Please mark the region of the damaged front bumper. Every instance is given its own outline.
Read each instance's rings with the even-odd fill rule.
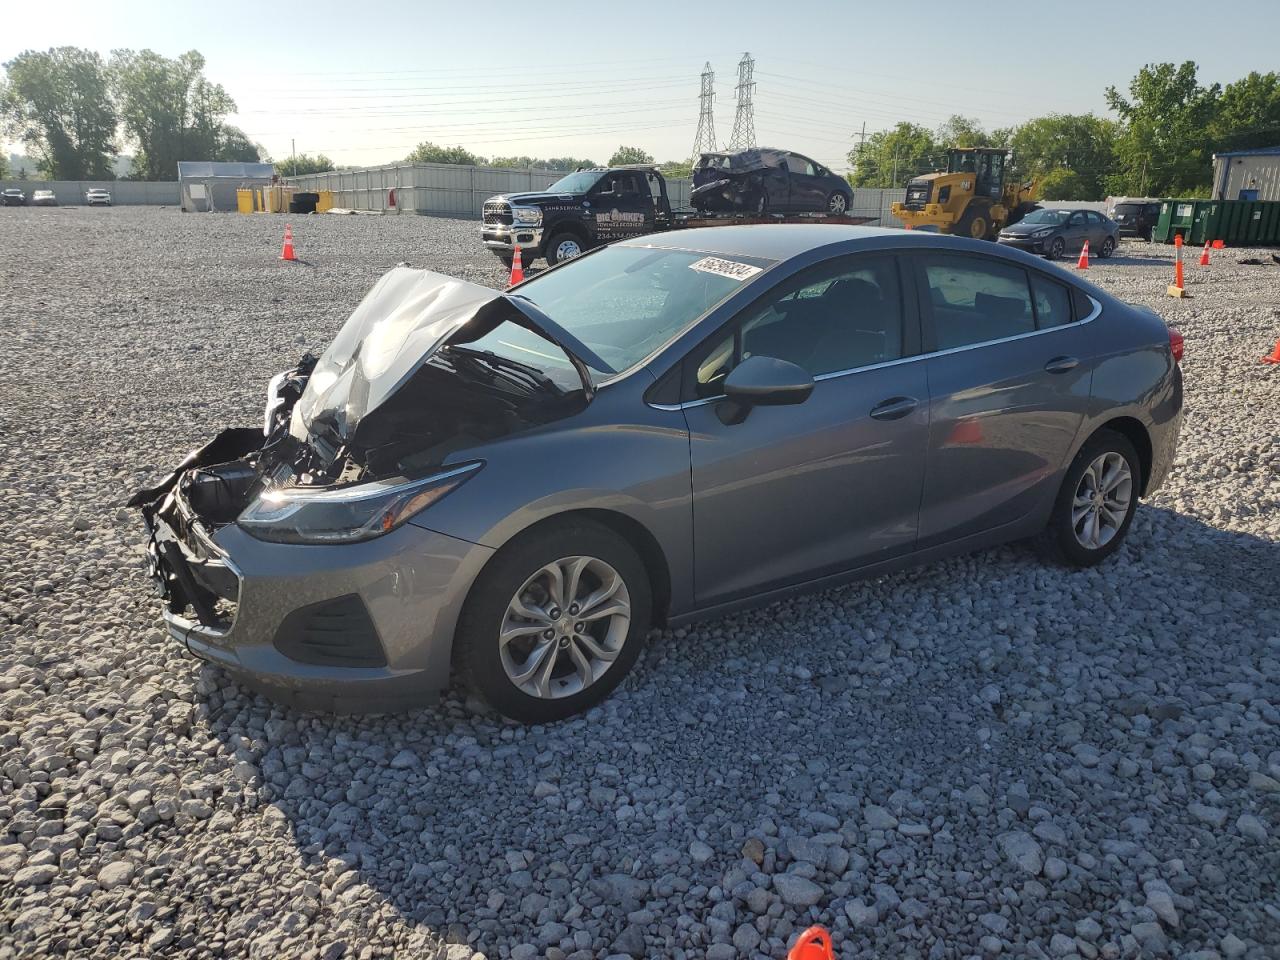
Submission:
[[[250,687],[271,698],[304,709],[337,712],[386,712],[431,703],[448,682],[453,634],[468,587],[493,551],[408,523],[383,536],[363,542],[328,545],[270,543],[253,538],[233,522],[213,528],[196,514],[177,481],[187,470],[214,462],[229,449],[226,433],[190,457],[160,488],[140,491],[130,503],[141,508],[148,531],[147,560],[149,573],[165,603],[163,614],[169,634],[195,656],[219,664]]]

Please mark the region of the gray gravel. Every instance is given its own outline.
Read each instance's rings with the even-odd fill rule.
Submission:
[[[1188,418],[1171,483],[1138,512],[1127,546],[1103,568],[1076,574],[1044,566],[1020,546],[962,558],[658,635],[631,679],[589,716],[546,729],[509,726],[454,693],[438,709],[392,718],[338,719],[291,714],[248,694],[169,643],[139,568],[141,530],[121,500],[223,424],[257,422],[267,377],[328,339],[377,275],[400,260],[491,283],[504,276],[467,221],[316,216],[292,221],[303,266],[276,262],[284,217],[182,216],[174,210],[0,210],[0,303],[7,340],[0,365],[0,955],[534,958],[783,956],[790,937],[813,921],[829,926],[840,957],[1274,957],[1280,954],[1280,491],[1276,396],[1280,371],[1257,362],[1280,335],[1280,266],[1236,266],[1241,250],[1221,251],[1210,271],[1188,266],[1191,300],[1168,299],[1169,249],[1131,243],[1089,276],[1119,295],[1150,304],[1186,333]]]

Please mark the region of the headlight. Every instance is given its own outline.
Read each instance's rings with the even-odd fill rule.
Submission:
[[[540,208],[514,207],[513,214],[515,220],[522,223],[534,224],[541,223],[542,219],[542,211]]]
[[[246,532],[259,539],[273,542],[311,544],[354,542],[374,538],[394,530],[416,514],[443,498],[476,473],[483,464],[476,462],[424,479],[406,482],[373,482],[337,489],[280,488],[263,493],[242,512],[237,522]]]
[[[1049,236],[1053,231],[1051,228],[1049,229],[1044,229],[1035,231],[1031,236],[1034,238],[1041,238]]]

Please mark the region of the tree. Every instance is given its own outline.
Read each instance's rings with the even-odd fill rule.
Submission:
[[[546,168],[551,170],[562,171],[573,171],[579,168],[589,168],[599,166],[595,161],[588,159],[578,159],[570,157],[561,157],[557,158],[551,158],[546,161]]]
[[[655,162],[653,156],[637,146],[618,146],[608,161],[608,166],[615,166],[633,164],[651,164]]]
[[[1118,114],[1126,129],[1116,144],[1116,173],[1106,178],[1106,185],[1113,194],[1177,196],[1206,189],[1210,176],[1212,148],[1209,131],[1214,120],[1221,91],[1218,83],[1205,87],[1197,81],[1197,65],[1189,60],[1177,66],[1171,63],[1145,65],[1129,84],[1129,98],[1121,96],[1114,87],[1107,87],[1105,94],[1109,108]]]
[[[1091,188],[1090,183],[1081,174],[1064,167],[1058,167],[1045,174],[1040,180],[1038,197],[1044,200],[1081,200],[1102,199],[1094,196],[1087,196]]]
[[[0,116],[3,128],[33,151],[42,172],[52,179],[112,179],[111,157],[115,150],[116,114],[109,93],[107,71],[99,54],[70,46],[54,48],[44,52],[27,50],[5,64],[8,79],[0,87]]]
[[[223,125],[216,150],[215,159],[219,161],[249,163],[270,162],[261,144],[250,141],[246,134],[238,128],[230,125]]]
[[[1272,146],[1280,141],[1280,74],[1273,72],[1263,74],[1253,71],[1243,78],[1225,86],[1217,103],[1217,111],[1211,132],[1214,151],[1246,150]]]
[[[228,153],[244,156],[252,146],[242,132],[226,126],[223,118],[236,110],[236,104],[221,85],[210,83],[203,75],[205,59],[195,50],[170,60],[150,50],[134,51],[125,49],[113,51],[109,70],[124,131],[137,146],[132,175],[145,180],[175,180],[178,161],[223,159]]]
[[[323,154],[318,154],[313,157],[304,153],[299,155],[284,158],[277,164],[278,172],[285,176],[297,176],[330,171],[335,169],[333,162]]]
[[[917,174],[935,169],[941,164],[940,151],[932,133],[926,128],[907,122],[899,122],[891,130],[874,132],[862,146],[851,151],[848,156],[849,163],[854,170],[849,179],[854,187],[878,187],[885,188],[899,186]]]
[[[485,157],[472,153],[462,146],[446,147],[438,146],[428,140],[418,144],[405,159],[405,163],[416,164],[434,163],[447,164],[484,166],[487,162]]]
[[[955,114],[939,127],[936,136],[937,144],[944,149],[956,147],[984,147],[997,145],[991,134],[985,131],[978,120]]]
[[[8,160],[4,155],[0,154],[0,180],[8,179],[9,175],[9,171]]]
[[[682,161],[668,161],[659,165],[659,170],[667,179],[678,178],[688,178],[692,176],[693,163],[687,159]]]
[[[1106,179],[1114,169],[1116,140],[1122,132],[1119,123],[1092,115],[1053,114],[1030,120],[1012,130],[1007,139],[1012,151],[1015,176],[1021,178],[1042,177],[1041,195],[1048,199],[1099,200],[1106,197]],[[1061,184],[1069,183],[1078,191],[1075,195],[1050,197],[1044,193],[1045,176],[1057,171],[1072,172],[1070,180],[1059,176],[1054,182]]]

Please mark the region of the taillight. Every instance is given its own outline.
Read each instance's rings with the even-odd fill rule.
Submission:
[[[1176,363],[1180,363],[1184,355],[1184,336],[1176,329],[1169,326],[1168,331],[1170,347],[1173,357]]]

